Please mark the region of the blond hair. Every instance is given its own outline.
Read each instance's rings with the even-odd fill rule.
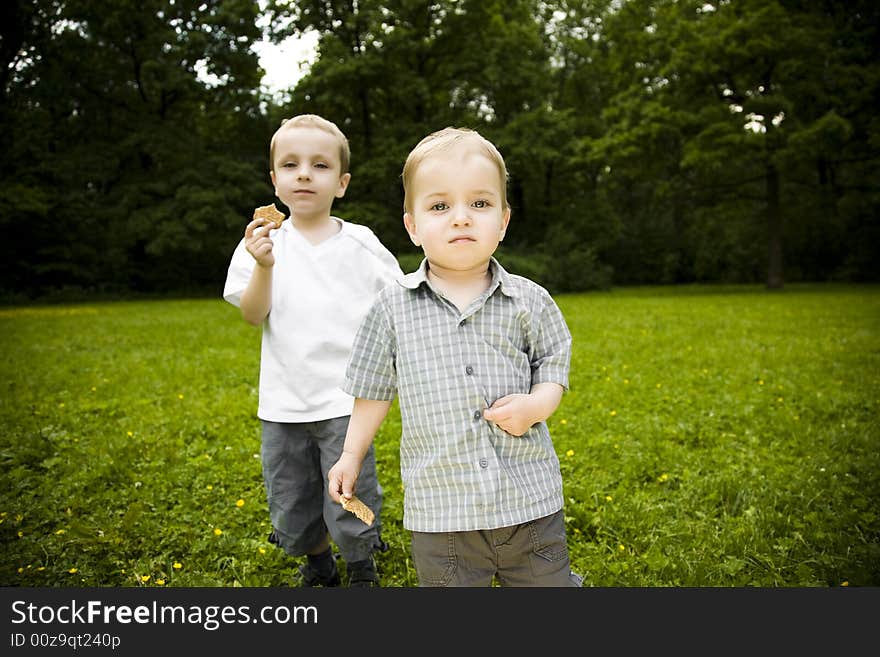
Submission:
[[[504,160],[497,148],[488,140],[473,129],[448,127],[430,134],[421,140],[408,155],[403,168],[402,177],[404,192],[404,211],[412,212],[410,196],[413,180],[419,166],[425,159],[438,152],[450,150],[459,145],[468,146],[489,158],[499,170],[502,209],[506,210],[508,206],[506,190],[508,174]]]
[[[270,170],[274,172],[274,166],[275,144],[277,136],[284,130],[300,127],[311,127],[321,129],[336,138],[339,143],[340,173],[344,174],[349,172],[350,162],[350,149],[348,140],[335,123],[317,115],[311,114],[301,114],[282,121],[280,126],[273,135],[270,144]]]

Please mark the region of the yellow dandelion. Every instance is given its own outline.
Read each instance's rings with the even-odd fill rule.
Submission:
[[[19,530],[17,533],[18,537],[21,538],[22,538],[24,534],[23,531]]]
[[[174,562],[172,565],[172,566],[175,570],[179,570],[182,568],[182,564],[179,562]]]
[[[24,572],[24,568],[23,567],[19,567],[17,570],[18,573],[20,574]]]
[[[40,571],[41,571],[45,570],[45,566],[40,566],[35,570]]]
[[[575,534],[581,534],[581,530],[580,529],[575,527],[573,530]]]
[[[764,385],[764,381],[761,379],[758,380],[758,385]]]
[[[213,532],[216,536],[220,536],[223,532],[222,529],[218,528],[214,528]]]
[[[567,424],[567,420],[565,419],[561,419],[560,422],[560,424],[565,425]]]
[[[65,403],[63,402],[61,402],[58,404],[59,408],[63,408],[65,407]]]
[[[55,532],[56,535],[61,535],[67,532],[66,531],[65,529],[60,529]]]
[[[73,567],[68,570],[68,573],[73,574],[77,573],[79,568]]]
[[[235,504],[236,504],[237,507],[243,507],[245,503],[244,499],[238,499]]]
[[[183,398],[184,400],[184,395],[182,394],[178,394],[178,399],[182,400]]]
[[[617,415],[617,411],[616,410],[612,410],[610,413],[611,416],[615,416]]]
[[[96,391],[96,387],[94,386],[92,386],[91,389],[92,392],[95,392]]]
[[[127,431],[127,436],[129,437],[133,437],[133,432],[131,431]]]
[[[157,579],[156,582],[157,585],[161,586],[165,584],[165,580],[163,579]]]
[[[261,547],[258,549],[259,554],[264,555],[266,552],[265,548]]]
[[[605,501],[610,502],[613,500],[612,496],[606,494]]]
[[[784,398],[782,397],[778,397],[777,400],[777,402],[782,403],[784,400]]]
[[[570,449],[568,451],[567,449],[566,455],[567,457],[571,457],[575,454],[574,450]]]
[[[209,491],[213,490],[213,485],[208,484],[206,488],[207,488],[208,492]]]
[[[663,473],[658,477],[658,481],[660,482],[664,482],[668,480],[669,477],[667,473]]]
[[[841,586],[846,587],[850,586],[848,581],[843,581],[841,584]]]
[[[661,383],[657,383],[656,386],[657,389],[659,389],[663,386],[662,385]]]
[[[623,544],[619,544],[618,549],[622,552],[626,550],[625,546]]]
[[[630,383],[629,379],[624,379],[624,384],[628,384]]]
[[[140,579],[142,583],[145,583],[149,581],[151,577],[150,575],[142,575]]]

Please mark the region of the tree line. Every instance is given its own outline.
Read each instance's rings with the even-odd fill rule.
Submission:
[[[716,2],[660,0],[317,0],[259,4],[242,0],[18,0],[2,5],[0,220],[4,227],[0,297],[18,299],[67,290],[85,293],[218,293],[233,249],[253,208],[273,199],[268,177],[268,139],[283,117],[306,112],[320,113],[340,125],[351,142],[353,179],[335,213],[371,227],[408,268],[419,260],[402,227],[400,171],[407,153],[426,133],[448,125],[475,127],[496,143],[508,162],[512,223],[498,256],[511,271],[531,276],[556,292],[645,283],[762,282],[774,289],[788,281],[879,280],[880,133],[877,5],[866,1],[727,0]],[[280,100],[260,90],[261,69],[251,45],[260,38],[260,18],[276,42],[295,33],[318,32],[318,55],[308,74]]]

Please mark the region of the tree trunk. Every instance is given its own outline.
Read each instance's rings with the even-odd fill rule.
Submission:
[[[365,152],[365,159],[370,159],[372,156],[372,144],[373,140],[369,96],[369,91],[365,88],[361,88],[358,93],[359,97],[364,136]]]
[[[774,164],[768,163],[765,173],[766,189],[766,203],[768,238],[768,266],[767,289],[782,289],[784,284],[783,269],[783,224],[780,205],[780,187],[779,174]]]

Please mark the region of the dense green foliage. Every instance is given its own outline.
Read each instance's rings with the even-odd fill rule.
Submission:
[[[594,586],[880,586],[880,290],[874,287],[792,285],[771,294],[757,286],[646,288],[556,297],[574,334],[571,388],[549,423],[564,474],[568,536],[574,567]],[[266,541],[269,525],[259,465],[259,427],[256,419],[259,331],[244,323],[233,306],[216,300],[17,307],[0,310],[3,393],[0,397],[0,488],[0,584],[8,586],[280,586],[295,583],[295,562]],[[377,454],[385,495],[382,532],[392,548],[378,559],[385,586],[414,586],[407,531],[402,528],[402,497],[398,458],[399,414],[396,405],[377,438]]]
[[[219,291],[229,257],[254,206],[270,201],[266,143],[282,116],[316,111],[341,124],[353,144],[353,181],[337,214],[372,227],[402,260],[413,252],[401,225],[400,170],[407,152],[424,134],[450,124],[476,127],[497,143],[508,161],[513,219],[504,248],[510,259],[554,291],[575,291],[617,284],[709,281],[782,283],[786,280],[878,280],[880,156],[878,25],[880,5],[866,0],[811,2],[791,0],[553,0],[358,0],[270,1],[265,10],[270,38],[312,30],[320,35],[318,60],[286,99],[271,98],[258,88],[261,72],[251,46],[259,37],[260,5],[239,0],[18,0],[3,4],[0,101],[0,220],[5,238],[0,248],[0,298],[14,301],[65,288],[95,292]]]

